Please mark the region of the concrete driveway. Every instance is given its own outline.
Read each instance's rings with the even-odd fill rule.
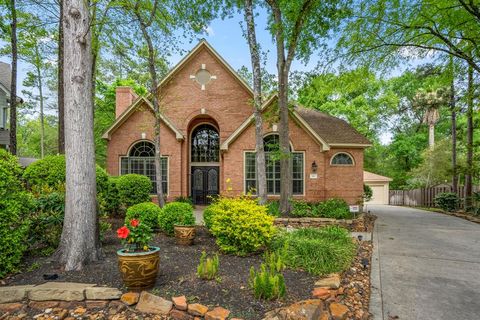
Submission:
[[[374,251],[372,261],[372,292],[370,308],[375,320],[403,319],[408,320],[420,319],[425,320],[465,320],[480,319],[480,225],[456,217],[409,208],[391,206],[369,205],[367,209],[378,216],[375,226],[374,236]]]

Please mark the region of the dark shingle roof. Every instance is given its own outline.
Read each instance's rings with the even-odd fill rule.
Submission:
[[[300,115],[317,134],[329,144],[371,144],[371,142],[344,120],[331,116],[319,111],[299,106],[296,106],[295,109]]]
[[[10,91],[11,85],[11,69],[9,64],[2,62],[0,62],[0,83],[9,91]]]

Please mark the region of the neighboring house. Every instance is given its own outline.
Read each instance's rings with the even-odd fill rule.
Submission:
[[[10,97],[11,77],[11,69],[9,64],[0,61],[0,148],[6,148],[9,143],[9,133],[7,120],[8,118],[8,106]]]
[[[159,84],[162,112],[161,121],[162,187],[169,200],[179,196],[190,196],[196,204],[206,204],[210,196],[222,193],[239,194],[247,192],[256,186],[255,143],[255,132],[252,102],[253,96],[252,90],[208,43],[202,40]],[[317,111],[297,106],[291,111],[289,126],[290,130],[291,162],[293,173],[291,184],[294,199],[305,199],[309,201],[316,201],[334,197],[341,197],[351,204],[356,204],[363,196],[363,154],[366,147],[370,146],[370,142],[344,121]],[[149,176],[155,184],[154,149],[154,118],[151,101],[144,97],[137,97],[130,87],[119,87],[116,91],[116,120],[103,136],[107,141],[107,172],[112,175],[137,173]],[[264,102],[265,118],[264,133],[267,155],[267,183],[269,198],[278,199],[280,191],[280,166],[271,150],[272,144],[278,142],[278,124],[269,121],[268,111],[276,102],[276,95]]]
[[[383,176],[366,171],[364,171],[364,183],[372,188],[372,199],[366,203],[369,204],[389,204],[389,184],[392,180],[391,178]]]

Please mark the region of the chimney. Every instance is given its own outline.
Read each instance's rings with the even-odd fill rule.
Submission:
[[[127,86],[120,86],[116,88],[116,110],[115,108],[116,118],[117,118],[130,106],[137,97],[132,88]]]

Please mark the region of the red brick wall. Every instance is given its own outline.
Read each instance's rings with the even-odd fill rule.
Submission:
[[[116,88],[116,118],[118,118],[133,102],[137,97],[132,88],[128,87],[121,86]]]

